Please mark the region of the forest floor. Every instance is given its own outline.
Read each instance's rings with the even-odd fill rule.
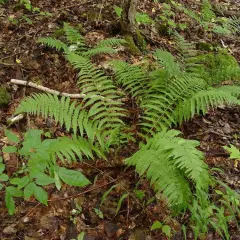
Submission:
[[[87,188],[65,187],[59,192],[54,187],[48,186],[49,202],[47,207],[31,199],[27,201],[17,200],[17,213],[13,216],[8,215],[4,200],[4,193],[0,194],[0,239],[23,239],[27,240],[38,239],[75,239],[80,232],[86,232],[85,240],[116,239],[134,239],[138,240],[167,239],[161,232],[152,233],[150,230],[152,223],[157,220],[166,223],[171,226],[173,233],[172,239],[179,240],[184,239],[181,230],[182,224],[187,223],[189,218],[189,213],[177,218],[172,217],[164,199],[157,200],[154,198],[155,194],[145,179],[140,179],[133,169],[124,167],[123,161],[126,157],[131,156],[137,149],[137,145],[129,145],[119,150],[116,160],[114,154],[108,156],[109,162],[100,160],[74,163],[71,167],[77,169],[82,169],[86,176],[95,184]],[[70,1],[62,0],[32,0],[32,5],[39,8],[43,11],[52,13],[51,17],[34,14],[21,7],[16,7],[16,3],[12,1],[0,8],[0,85],[7,86],[11,95],[11,103],[5,108],[0,108],[0,147],[4,146],[4,128],[7,124],[7,119],[12,116],[16,107],[24,96],[37,91],[30,88],[16,87],[9,84],[10,80],[14,78],[36,82],[47,87],[64,92],[77,93],[78,89],[75,83],[76,79],[76,73],[69,65],[63,57],[55,51],[45,48],[37,43],[38,38],[55,34],[57,29],[61,28],[63,22],[81,26],[90,45],[107,37],[119,36],[117,30],[111,27],[112,20],[117,17],[112,6],[120,5],[121,1],[108,0],[102,1],[89,0],[84,1],[74,0]],[[211,169],[222,168],[222,172],[212,170],[216,176],[240,193],[240,165],[228,159],[229,155],[222,147],[231,144],[240,147],[240,108],[223,106],[210,112],[204,116],[199,116],[188,122],[181,125],[180,129],[186,139],[195,139],[201,141],[200,150],[204,152],[207,163]],[[61,136],[65,134],[64,129],[48,123],[40,118],[30,118],[30,121],[22,120],[10,128],[21,136],[29,127],[47,129],[55,136]],[[166,47],[171,50],[171,38],[153,33],[149,26],[142,29],[148,40],[147,51],[162,47]],[[212,42],[210,37],[201,33],[193,25],[184,32],[186,40],[198,42]],[[213,40],[219,44],[223,41],[231,50],[236,59],[240,62],[240,39],[222,38]],[[159,4],[149,0],[141,3],[140,10],[151,15],[158,14]],[[117,58],[136,63],[142,60],[144,56],[133,56],[126,50],[119,53]],[[10,155],[7,165],[8,174],[11,174],[20,163],[15,155]],[[240,3],[226,0],[221,2],[231,11],[236,12],[240,9]],[[117,185],[100,208],[103,216],[95,210],[99,208],[104,193],[113,185]],[[230,227],[231,239],[240,239],[240,232],[234,224]],[[120,198],[124,193],[130,193],[131,197],[125,199],[118,214],[115,214]],[[218,235],[210,231],[206,238],[214,240],[221,239]],[[137,189],[145,192],[145,196],[139,197],[133,196]],[[101,65],[108,57],[95,58],[95,63]],[[193,233],[189,230],[187,239],[193,239]],[[186,1],[195,8],[195,1]],[[17,24],[8,19],[19,19]],[[32,22],[25,21],[25,16]],[[147,203],[150,198],[153,202]]]

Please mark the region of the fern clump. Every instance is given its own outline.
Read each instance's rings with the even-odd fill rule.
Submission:
[[[197,141],[185,140],[179,137],[180,132],[175,130],[171,130],[169,131],[164,131],[157,134],[144,146],[136,153],[131,157],[126,160],[127,165],[136,166],[136,171],[141,175],[145,174],[150,181],[156,191],[161,191],[167,198],[170,205],[181,209],[186,208],[191,201],[192,193],[188,180],[192,180],[197,188],[206,189],[208,188],[209,180],[210,179],[206,165],[203,160],[204,158],[203,153],[196,149],[199,144]]]

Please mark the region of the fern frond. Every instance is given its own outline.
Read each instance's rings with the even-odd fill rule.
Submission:
[[[67,23],[64,23],[64,25],[63,29],[65,33],[67,40],[69,44],[76,44],[81,46],[85,46],[85,42],[84,38],[77,30],[72,27]]]
[[[209,90],[204,90],[197,93],[188,99],[185,100],[176,107],[175,114],[177,121],[181,123],[184,119],[186,121],[193,117],[196,113],[197,114],[203,113],[204,114],[211,108],[217,107],[219,105],[224,103],[233,104],[239,104],[240,102],[232,95],[228,92],[219,90],[220,89],[211,89]]]
[[[228,29],[234,34],[239,33],[240,31],[240,17],[238,17],[234,16],[230,18],[228,24]]]
[[[146,95],[148,91],[148,84],[149,86],[151,80],[149,78],[146,74],[140,67],[128,64],[128,63],[118,60],[113,60],[115,61],[111,61],[115,75],[116,80],[119,85],[121,85],[126,93],[130,93],[133,97],[142,98],[144,93]]]
[[[37,42],[41,43],[51,48],[56,48],[56,50],[61,51],[59,50],[64,50],[62,51],[67,52],[68,50],[68,46],[64,43],[61,41],[60,40],[49,37],[45,37],[47,38],[40,38]]]
[[[70,98],[63,97],[59,100],[56,95],[44,94],[34,94],[22,101],[18,108],[16,109],[16,113],[28,113],[37,116],[41,116],[45,118],[49,117],[54,119],[58,123],[59,123],[61,127],[65,126],[68,132],[71,128],[75,134],[79,131],[79,132],[82,137],[87,134],[89,140],[92,142],[94,141],[96,135],[100,133],[96,128],[92,121],[89,118],[87,112],[83,109],[81,105],[77,105],[76,101],[70,102]]]
[[[115,47],[123,45],[127,43],[124,39],[114,38],[107,38],[109,39],[105,39],[99,42],[96,47]]]
[[[203,0],[202,6],[201,8],[201,12],[202,20],[206,22],[212,22],[212,20],[216,18],[216,16],[212,9],[212,7],[211,3],[207,0]]]
[[[178,206],[181,208],[185,208],[190,201],[192,194],[187,179],[190,179],[196,183],[201,187],[207,188],[209,176],[206,165],[203,160],[203,154],[195,148],[199,145],[196,141],[186,140],[176,137],[180,132],[173,130],[165,132],[161,132],[155,135],[149,142],[130,158],[126,160],[127,165],[136,166],[136,171],[142,176],[145,172],[147,177],[151,182],[153,184],[156,191],[162,191],[172,206]],[[206,184],[204,185],[204,180]]]
[[[233,86],[227,85],[223,86],[222,86],[218,88],[216,88],[224,92],[226,92],[237,98],[239,98],[240,96],[240,86],[235,85],[237,86],[231,85]]]
[[[204,81],[197,78],[189,77],[187,76],[173,80],[168,84],[159,85],[154,87],[151,91],[143,100],[141,106],[144,110],[144,114],[142,117],[143,121],[139,124],[145,127],[142,129],[147,132],[158,132],[164,129],[164,128],[168,128],[177,123],[175,119],[173,113],[176,106],[187,98],[202,90],[206,88],[206,84]]]
[[[182,74],[181,69],[179,64],[175,58],[170,52],[158,49],[154,54],[154,56],[157,60],[161,66],[163,66],[167,74],[166,75],[167,79],[171,79],[176,76],[178,76]]]
[[[93,153],[94,153],[99,157],[106,159],[105,155],[96,147],[90,142],[82,137],[72,136],[72,138],[64,137],[58,138],[55,144],[53,146],[52,145],[50,150],[52,154],[56,155],[60,160],[65,161],[65,159],[70,162],[72,161],[76,161],[77,160],[76,155],[78,159],[82,160],[84,154],[88,159],[94,159],[94,157]]]
[[[82,56],[89,57],[91,57],[95,55],[106,54],[116,54],[117,52],[116,50],[110,47],[107,47],[103,46],[101,47],[96,47],[91,49],[87,51],[82,53]]]

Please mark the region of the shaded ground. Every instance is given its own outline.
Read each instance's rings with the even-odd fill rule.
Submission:
[[[73,239],[83,230],[87,235],[84,240],[111,239],[166,239],[160,232],[151,233],[149,229],[152,223],[157,220],[171,226],[174,231],[172,239],[183,239],[181,233],[181,224],[187,222],[190,215],[186,214],[182,219],[171,218],[164,199],[156,199],[147,182],[143,179],[139,179],[132,169],[125,169],[122,160],[137,150],[134,145],[121,150],[120,158],[116,160],[113,156],[109,156],[110,162],[97,161],[70,165],[75,169],[82,169],[86,175],[95,184],[89,188],[84,189],[67,187],[60,192],[50,185],[48,189],[50,202],[48,207],[43,206],[34,201],[17,200],[18,213],[12,217],[8,215],[4,201],[3,192],[0,197],[0,239]],[[118,1],[105,1],[103,9],[101,3],[94,4],[97,1],[45,1],[32,1],[33,6],[37,6],[43,11],[53,12],[53,17],[45,17],[30,13],[21,7],[10,5],[5,8],[0,8],[0,85],[7,85],[11,93],[12,100],[8,108],[0,109],[0,139],[4,138],[2,128],[6,125],[6,119],[11,116],[16,106],[23,96],[33,91],[32,89],[14,88],[7,83],[11,78],[24,79],[35,82],[62,91],[73,93],[79,92],[76,86],[76,74],[63,58],[53,50],[46,49],[36,43],[37,38],[51,34],[58,34],[57,30],[61,27],[63,22],[68,22],[80,28],[90,44],[110,36],[118,34],[118,29],[112,29],[112,19],[116,17],[112,5],[118,5]],[[228,159],[228,155],[222,147],[229,144],[233,144],[240,147],[240,107],[219,108],[202,117],[197,117],[181,126],[184,137],[201,141],[200,149],[205,153],[207,162],[211,168],[216,167],[223,169],[224,173],[214,172],[217,176],[225,181],[238,192],[240,192],[239,165]],[[152,28],[143,28],[146,37],[150,35],[148,49],[164,46],[169,42],[168,37],[160,37],[152,32]],[[24,132],[26,126],[49,128],[48,124],[40,119],[33,119],[26,125],[26,119],[14,126],[15,132]],[[240,46],[239,39],[224,39],[225,44],[229,46],[236,58],[240,60],[239,50]],[[158,13],[158,5],[144,0],[139,8],[153,15]],[[204,37],[193,26],[185,33],[188,40],[197,40]],[[9,22],[8,16],[21,19],[25,14],[34,22],[30,24],[24,20],[20,20],[18,25]],[[140,57],[132,56],[127,52],[123,52],[117,57],[133,62],[138,61]],[[9,173],[19,164],[13,154],[9,159],[7,169]],[[56,136],[64,135],[63,129],[50,125],[52,133]],[[131,193],[123,202],[117,216],[116,211],[120,197],[126,193]],[[232,239],[240,239],[240,234],[235,225],[230,230]],[[104,192],[115,184],[117,185],[110,193],[101,206],[100,205]],[[210,232],[207,239],[222,239]],[[101,209],[104,218],[102,219],[96,209]],[[94,59],[100,65],[103,59]],[[190,232],[187,239],[194,238]],[[213,40],[204,35],[206,41]],[[233,10],[237,10],[236,2]],[[143,197],[139,191],[144,192]],[[0,147],[4,144],[1,140]],[[155,13],[151,10],[155,8]],[[171,49],[171,44],[167,47]]]

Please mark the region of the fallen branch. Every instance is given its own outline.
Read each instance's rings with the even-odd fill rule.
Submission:
[[[53,94],[60,96],[63,96],[77,99],[78,98],[82,98],[86,97],[86,94],[74,94],[66,93],[55,90],[39,85],[32,82],[30,82],[22,80],[15,79],[11,79],[10,83],[25,86],[29,86],[48,93]]]

